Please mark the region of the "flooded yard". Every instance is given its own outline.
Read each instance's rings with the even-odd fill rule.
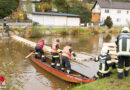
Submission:
[[[8,85],[6,86],[13,90],[15,90],[12,88],[18,88],[18,90],[70,90],[71,88],[71,87],[75,86],[75,84],[69,83],[62,80],[54,76],[42,69],[32,62],[31,61],[30,59],[25,59],[26,55],[28,55],[30,52],[30,48],[13,41],[13,40],[6,38],[2,38],[4,39],[0,39],[0,70],[4,75],[6,79]],[[47,45],[51,46],[51,43],[58,38],[59,39],[60,39],[61,44],[61,48],[63,48],[66,44],[71,43],[72,43],[73,50],[77,53],[86,54],[93,55],[95,56],[99,54],[102,47],[102,44],[105,42],[114,42],[116,39],[117,34],[98,34],[100,35],[87,36],[83,35],[77,36],[45,36],[41,38],[27,38],[30,40],[36,42],[41,39],[44,39],[46,44]],[[89,67],[90,70],[91,68],[91,72],[89,72],[94,74],[97,70],[97,67],[98,65],[92,61],[88,62],[86,62]],[[93,66],[95,65],[95,67],[94,67]],[[95,68],[95,72],[94,69],[94,68]]]

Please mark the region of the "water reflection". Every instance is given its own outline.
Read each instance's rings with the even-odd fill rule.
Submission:
[[[29,60],[30,59],[25,59],[25,56],[28,54],[29,50],[26,46],[20,44],[12,41],[8,39],[9,40],[4,40],[0,45],[0,61],[0,66],[5,73],[9,75],[5,75],[7,80],[9,89],[10,88],[14,88],[11,90],[14,90],[16,88],[19,90],[22,88],[21,90],[25,89],[23,90],[57,90],[55,89],[64,90],[66,88],[70,88],[71,84],[59,79],[47,72],[40,68]],[[14,67],[10,67],[9,63],[10,64],[14,65],[12,66]],[[5,67],[3,64],[4,62],[6,65]]]
[[[100,35],[86,36],[85,35],[73,36],[69,35],[71,36],[45,36],[41,38],[29,39],[30,40],[36,42],[41,39],[44,39],[47,45],[51,46],[51,43],[57,39],[57,38],[60,39],[61,44],[61,48],[63,48],[66,44],[71,43],[72,43],[73,49],[77,52],[86,52],[92,54],[96,54],[100,53],[101,48],[103,43],[106,42],[114,42],[116,39],[117,34],[98,34]]]

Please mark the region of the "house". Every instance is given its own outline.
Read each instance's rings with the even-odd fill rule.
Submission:
[[[111,17],[113,22],[113,26],[130,26],[130,3],[126,2],[117,2],[110,0],[107,1],[103,0],[97,0],[92,9],[92,22],[97,22],[101,24],[103,24],[105,19],[106,19],[108,15],[109,16]]]
[[[66,26],[64,27],[78,26],[80,25],[80,16],[78,15],[64,13],[60,13],[50,12],[34,12],[30,15],[28,15],[28,18],[32,20],[33,22],[37,22],[42,25],[47,26],[62,26],[60,27]]]
[[[33,12],[37,11],[36,10],[36,4],[41,2],[41,0],[20,0],[21,2],[22,7],[23,11],[28,13]],[[39,6],[40,8],[40,3]]]

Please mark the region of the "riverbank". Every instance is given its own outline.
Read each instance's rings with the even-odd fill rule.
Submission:
[[[56,78],[38,67],[34,65],[32,64],[34,63],[29,62],[29,59],[25,60],[25,56],[29,54],[29,51],[25,51],[29,48],[26,47],[26,48],[21,47],[25,45],[21,44],[14,43],[14,40],[11,42],[15,44],[8,45],[8,41],[9,43],[11,40],[7,40],[7,42],[3,43],[3,42],[1,43],[2,51],[3,51],[1,55],[1,62],[10,61],[17,65],[12,71],[14,71],[17,73],[11,72],[8,75],[17,75],[17,78],[15,79],[19,79],[19,77],[21,82],[22,81],[23,81],[22,83],[23,89],[30,89],[37,88],[37,86],[39,90],[44,89],[48,90],[48,88],[51,89],[51,86],[56,89],[60,89],[63,90],[67,88],[68,90],[72,89],[70,88],[76,84],[70,85],[72,84],[63,81],[57,78]],[[68,43],[72,43],[73,47],[73,50],[78,53],[82,53],[81,54],[77,56],[83,57],[81,58],[83,59],[87,58],[84,56],[80,56],[84,53],[85,55],[85,52],[93,55],[98,55],[102,47],[102,44],[105,42],[110,42],[114,40],[114,38],[118,35],[114,35],[112,34],[109,39],[107,38],[102,37],[102,34],[96,35],[91,35],[87,37],[87,35],[71,36],[73,35],[60,36],[62,35],[54,36],[56,35],[49,36],[47,35],[41,38],[28,38],[28,40],[30,40],[34,42],[36,42],[41,39],[44,39],[46,43],[46,45],[51,46],[52,42],[57,38],[59,38],[61,42],[61,48],[62,48]],[[89,73],[85,74],[94,76],[93,75],[97,68],[96,69],[97,64],[93,62],[86,62],[86,66],[89,68],[85,69],[84,68],[82,69]],[[49,85],[50,86],[45,86],[41,85],[41,82],[46,84],[46,81]],[[5,75],[6,81],[12,80],[14,80],[11,76],[9,79],[9,80],[6,78],[9,76],[6,77]],[[16,86],[17,84],[12,83],[8,82],[6,82],[12,84]],[[2,50],[8,47],[10,49],[4,50]],[[19,81],[17,81],[16,82],[19,86]],[[7,66],[9,68],[8,70],[13,69]],[[24,77],[26,78],[22,78],[22,80],[21,80],[21,76],[22,77]],[[41,79],[39,80],[35,80],[39,78]],[[7,70],[8,69],[6,67],[5,70]],[[17,32],[17,31],[18,30],[14,31]],[[1,65],[2,67],[2,62]],[[40,78],[39,76],[40,73]],[[4,39],[3,41],[5,41]],[[25,50],[23,49],[27,49]],[[8,55],[7,57],[7,53]],[[79,66],[81,66],[80,64]],[[53,87],[54,86],[56,87]]]
[[[94,82],[81,85],[75,87],[71,90],[130,90],[130,74],[128,77],[124,77],[124,79],[121,79],[121,80],[117,78],[117,71],[115,70],[112,71],[113,74],[109,77],[101,79],[99,79]]]
[[[18,27],[11,27],[10,29],[11,33],[15,34],[17,35],[22,34],[22,36],[27,37],[34,37],[32,38],[40,37],[48,35],[52,36],[57,35],[75,35],[73,36],[78,35],[85,35],[89,36],[101,33],[120,33],[121,29],[122,28],[117,27],[113,27],[110,29],[109,29],[106,27],[87,27],[89,28],[83,27],[79,27],[63,28],[45,28],[38,26],[33,26],[31,27],[26,27],[22,28]]]

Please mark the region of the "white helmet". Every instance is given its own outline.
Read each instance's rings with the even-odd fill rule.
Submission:
[[[102,50],[101,51],[101,55],[107,55],[109,51],[109,48],[107,46],[103,46]]]
[[[130,32],[129,31],[129,28],[128,27],[124,27],[124,29],[123,27],[121,32],[126,33]]]

